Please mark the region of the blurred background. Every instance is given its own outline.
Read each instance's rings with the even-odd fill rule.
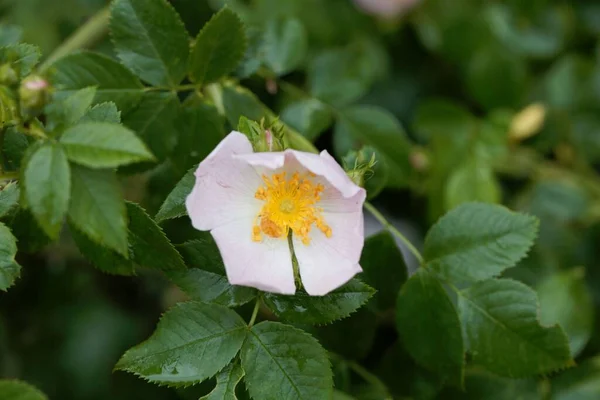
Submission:
[[[240,14],[247,26],[250,48],[247,61],[235,75],[288,124],[339,158],[362,144],[334,123],[333,110],[355,104],[379,106],[400,121],[410,150],[405,161],[376,173],[387,174],[388,182],[374,201],[417,245],[428,227],[444,212],[465,201],[476,200],[502,204],[540,217],[540,238],[528,257],[505,274],[533,286],[540,296],[543,323],[561,322],[568,335],[579,366],[566,374],[528,381],[510,381],[472,374],[467,376],[467,394],[443,386],[424,371],[418,371],[406,355],[397,356],[393,326],[384,318],[377,320],[359,313],[319,336],[326,346],[350,346],[339,351],[377,371],[398,398],[431,399],[438,398],[543,399],[551,382],[554,398],[600,399],[600,369],[596,355],[600,353],[600,326],[594,316],[600,304],[600,178],[597,167],[600,160],[600,1],[596,0],[189,0],[172,0],[192,37],[224,2]],[[30,216],[22,212],[11,226],[19,240],[19,262],[23,267],[22,277],[8,293],[0,293],[0,377],[17,377],[36,385],[52,399],[70,400],[121,399],[195,399],[210,390],[211,383],[183,391],[160,388],[121,372],[112,373],[112,368],[123,351],[150,335],[162,311],[183,297],[158,274],[140,269],[135,277],[109,276],[95,269],[79,255],[67,232],[60,243],[49,245],[37,234]],[[109,2],[104,0],[0,0],[0,45],[15,38],[38,45],[46,56]],[[272,21],[285,17],[298,22],[306,36],[298,44],[299,59],[292,70],[280,71],[276,79],[253,64],[261,50],[261,33],[270,30]],[[152,216],[183,172],[165,164],[143,174],[123,174],[125,197],[142,203]],[[341,343],[335,339],[344,329],[366,327],[360,343]],[[164,226],[176,244],[186,229],[180,221]],[[114,56],[108,35],[95,42],[93,49]],[[577,385],[592,397],[569,397],[572,385]],[[355,391],[356,399],[378,399],[377,394]],[[366,225],[370,233],[379,229],[373,220]]]

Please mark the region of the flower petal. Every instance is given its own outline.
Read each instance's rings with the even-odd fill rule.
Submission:
[[[332,229],[332,236],[328,239],[319,229],[312,229],[311,234],[311,241],[310,245],[305,245],[298,239],[294,237],[294,249],[299,265],[300,273],[303,285],[309,295],[324,295],[341,286],[362,270],[359,264],[360,256],[364,242],[364,224],[362,210],[352,213],[330,213],[324,212],[323,215],[327,223]]]
[[[229,282],[235,285],[250,286],[265,291],[283,294],[295,294],[295,288],[293,270],[288,242],[285,238],[274,239],[264,236],[261,242],[252,241],[252,233],[253,219],[240,219],[215,228],[211,232],[223,258]]]
[[[186,207],[194,228],[201,230],[208,230],[238,219],[256,215],[260,209],[261,203],[253,197],[255,192],[262,182],[255,170],[246,163],[235,158],[234,154],[245,154],[253,152],[252,147],[246,136],[238,132],[233,131],[216,147],[206,159],[201,162],[195,173],[196,179],[195,186],[186,199]]]

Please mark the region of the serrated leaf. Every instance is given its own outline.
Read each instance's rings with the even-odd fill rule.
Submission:
[[[307,33],[301,21],[295,18],[272,18],[267,23],[263,39],[263,48],[265,62],[269,69],[277,75],[282,75],[290,72],[297,68],[305,59],[308,51],[308,42]]]
[[[467,203],[452,210],[439,220],[429,231],[425,239],[423,255],[425,267],[432,269],[442,277],[455,282],[472,282],[487,279],[498,275],[504,270],[513,266],[526,255],[536,238],[538,222],[536,218],[528,215],[513,212],[502,206],[480,203]]]
[[[189,49],[189,37],[181,19],[171,4],[164,0],[117,0],[112,3],[111,12],[110,29],[116,52],[122,63],[134,72],[143,80],[154,86],[164,86],[173,87],[180,83],[186,74]]]
[[[397,328],[405,348],[418,364],[448,379],[454,384],[462,386],[464,375],[464,348],[460,322],[455,308],[440,282],[429,272],[421,267],[403,286],[398,296],[396,311],[396,318]]]
[[[85,114],[88,109],[91,105],[96,94],[96,87],[88,87],[74,92],[61,100],[52,102],[45,108],[45,113],[47,118],[46,129],[53,130],[59,127],[63,127],[72,125],[78,122]]]
[[[179,248],[189,269],[169,272],[166,276],[193,300],[224,305],[230,307],[240,306],[250,301],[256,297],[257,292],[254,288],[232,285],[228,281],[220,253],[213,239],[209,236],[204,240],[193,240],[180,245]]]
[[[7,215],[14,209],[19,206],[18,205],[20,194],[20,190],[18,184],[15,182],[10,182],[0,190],[0,218]]]
[[[47,400],[48,398],[44,394],[34,387],[24,382],[16,380],[8,380],[0,380],[0,400]]]
[[[164,314],[152,336],[144,342],[128,350],[121,358],[115,368],[133,373],[151,382],[173,386],[184,386],[201,382],[213,376],[230,362],[240,349],[248,331],[245,323],[234,311],[222,306],[205,304],[198,302],[178,303]]]
[[[266,293],[264,297],[265,304],[280,318],[285,321],[295,323],[321,325],[330,323],[337,320],[345,318],[354,312],[367,302],[375,293],[374,289],[357,279],[352,279],[346,284],[332,292],[324,296],[311,296],[305,293],[298,291],[294,296],[280,295],[270,293]]]
[[[261,103],[254,93],[245,88],[239,86],[225,85],[222,92],[224,109],[227,120],[231,126],[237,126],[241,116],[243,116],[254,121],[259,121],[264,117],[272,116],[274,114],[265,105]]]
[[[5,291],[12,286],[14,282],[20,275],[20,265],[15,261],[15,257],[17,250],[16,240],[8,227],[0,222],[0,290]]]
[[[453,171],[449,177],[444,193],[446,210],[450,210],[461,204],[471,202],[501,203],[501,189],[499,184],[490,165],[488,165],[477,157],[471,157]]]
[[[13,44],[0,48],[0,64],[9,63],[17,72],[20,77],[23,78],[29,75],[41,57],[41,52],[38,47],[30,44],[20,43],[18,44]]]
[[[299,132],[304,136],[311,141],[316,140],[322,132],[326,130],[333,122],[333,115],[331,109],[317,99],[311,98],[301,100],[288,104],[281,112],[281,119]]]
[[[194,167],[187,172],[182,179],[178,182],[173,190],[169,194],[161,206],[155,218],[159,223],[165,220],[171,219],[187,215],[187,209],[186,211],[185,201],[192,189],[195,183],[195,177],[194,173],[197,167]]]
[[[109,57],[94,52],[78,52],[66,56],[53,63],[52,67],[55,71],[51,79],[58,98],[67,96],[74,91],[91,86],[96,86],[96,95],[94,99],[94,103],[113,101],[122,112],[126,113],[135,107],[141,99],[144,92],[143,86],[136,76],[123,66]]]
[[[208,83],[213,82],[233,71],[239,64],[244,56],[246,45],[246,38],[242,22],[234,12],[227,8],[223,8],[209,20],[199,33],[195,41],[190,58],[189,73],[190,79],[197,83]]]
[[[30,211],[24,208],[21,208],[6,222],[19,244],[19,251],[26,253],[33,253],[39,251],[49,244],[52,240],[39,225]]]
[[[594,306],[592,296],[585,282],[585,271],[582,267],[556,273],[543,280],[536,288],[540,304],[540,321],[545,326],[559,324],[568,336],[572,357],[577,356],[584,348],[591,337],[594,326]]]
[[[260,323],[252,327],[244,344],[241,351],[242,366],[246,374],[244,379],[248,390],[251,396],[256,399],[275,400],[298,399],[309,399],[313,400],[330,399],[332,395],[333,383],[329,361],[324,350],[314,338],[305,332],[284,324],[269,321]]]
[[[391,235],[387,232],[381,232],[366,239],[360,260],[360,264],[363,269],[362,279],[368,284],[378,289],[373,300],[379,310],[383,311],[395,307],[398,292],[408,277],[408,273],[404,258],[402,254]]]
[[[77,228],[71,224],[71,235],[81,254],[97,268],[106,273],[113,275],[120,275],[129,276],[135,274],[135,267],[133,261],[124,257],[115,251],[96,243],[83,234],[79,232]]]
[[[238,399],[235,392],[236,387],[244,375],[244,371],[239,364],[234,362],[226,367],[216,376],[217,382],[216,387],[207,395],[200,398],[200,400],[236,400]]]
[[[468,289],[458,292],[458,309],[468,349],[474,362],[499,375],[515,378],[548,373],[564,368],[573,364],[566,335],[558,325],[547,327],[541,327],[538,318],[538,306],[536,294],[532,289],[519,282],[506,279],[492,279],[477,283]]]
[[[20,168],[22,159],[30,143],[26,135],[20,132],[14,127],[9,127],[5,129],[2,151],[4,155],[5,159],[4,158],[5,168],[11,170],[16,170]]]
[[[152,160],[153,156],[142,141],[130,130],[119,124],[100,122],[83,122],[66,129],[59,141],[64,147],[69,160],[91,168],[110,168],[128,164],[139,161]]]
[[[185,270],[186,267],[181,256],[174,247],[162,230],[150,216],[138,204],[127,202],[127,212],[129,219],[129,241],[134,255],[134,259],[138,264],[167,272],[170,271]]]
[[[68,209],[71,185],[71,176],[70,169],[66,154],[60,146],[55,143],[47,142],[35,148],[31,154],[26,157],[27,161],[22,174],[23,194],[26,204],[31,210],[37,221],[49,237],[56,239],[59,233]]]
[[[121,122],[121,117],[116,105],[114,102],[109,101],[95,105],[86,112],[80,120],[80,122],[101,122],[112,123],[117,124]]]
[[[95,242],[114,250],[128,258],[127,219],[125,206],[121,193],[119,185],[114,172],[105,170],[94,170],[72,164],[71,168],[72,184],[71,199],[68,214],[71,223],[81,232]]]

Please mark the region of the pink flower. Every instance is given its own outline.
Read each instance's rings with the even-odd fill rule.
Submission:
[[[199,166],[195,173],[196,183],[186,200],[186,206],[193,225],[197,230],[210,230],[222,255],[230,284],[254,287],[266,291],[285,294],[294,294],[296,289],[292,260],[292,248],[297,259],[303,287],[309,295],[324,295],[344,284],[362,270],[359,264],[364,238],[362,207],[365,199],[365,191],[350,180],[344,171],[325,150],[319,155],[292,150],[254,153],[251,144],[245,135],[234,131],[227,136]]]

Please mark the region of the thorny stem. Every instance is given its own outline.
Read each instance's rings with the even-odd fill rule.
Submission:
[[[421,254],[417,248],[397,229],[376,209],[371,203],[365,201],[364,206],[384,227],[388,231],[402,241],[419,262],[421,265],[423,262],[423,258]]]
[[[257,297],[256,301],[251,318],[247,326],[251,328],[254,324],[257,317],[260,306],[260,297],[261,296]]]

